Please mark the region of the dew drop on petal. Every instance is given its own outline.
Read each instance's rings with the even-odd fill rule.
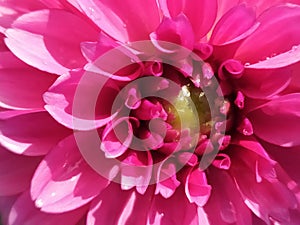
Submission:
[[[44,204],[43,200],[41,199],[37,199],[35,202],[36,206],[39,208],[41,208]]]

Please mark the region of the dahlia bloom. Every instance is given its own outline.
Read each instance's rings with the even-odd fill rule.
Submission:
[[[300,106],[300,2],[296,0],[192,0],[188,1],[148,0],[138,1],[122,0],[8,0],[0,2],[0,213],[3,225],[53,225],[106,225],[110,224],[143,225],[296,225],[300,224],[299,160]]]

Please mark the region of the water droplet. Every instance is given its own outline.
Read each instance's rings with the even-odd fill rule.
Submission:
[[[41,208],[44,204],[43,200],[41,199],[37,199],[35,203],[38,208]]]
[[[127,26],[124,22],[123,24],[123,27],[126,28],[127,28]]]
[[[77,178],[77,176],[73,176],[71,179],[71,181],[75,181]]]
[[[205,94],[206,93],[202,92],[199,94],[199,98],[202,98]]]
[[[243,65],[245,66],[250,66],[250,63],[248,62]]]
[[[292,49],[292,51],[296,51],[298,48],[298,46],[293,46]]]
[[[270,58],[271,57],[266,57],[266,60],[269,60]]]
[[[184,97],[190,97],[190,92],[186,86],[183,86],[182,89],[182,93]]]
[[[53,192],[51,193],[51,197],[53,197],[57,195],[55,194],[57,193]]]

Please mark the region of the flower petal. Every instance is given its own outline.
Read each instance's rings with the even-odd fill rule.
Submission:
[[[256,63],[269,57],[289,51],[294,45],[299,45],[300,41],[299,33],[300,29],[297,22],[300,18],[300,6],[289,4],[274,7],[266,11],[258,18],[258,22],[260,22],[260,26],[252,35],[247,38],[239,48],[236,53],[235,58],[245,63]]]
[[[206,174],[198,168],[198,169],[193,170],[188,174],[185,186],[185,191],[188,198],[191,203],[196,203],[197,205],[201,207],[205,205],[209,198],[211,191],[211,186],[207,184]]]
[[[102,151],[104,151],[106,157],[109,158],[115,158],[121,156],[129,147],[131,143],[133,136],[133,129],[128,117],[124,117],[112,122],[112,123],[107,124],[105,128],[102,135],[102,142],[100,147]]]
[[[284,95],[272,100],[267,103],[263,105],[258,109],[250,113],[249,113],[248,117],[251,121],[254,130],[254,134],[260,138],[268,142],[285,147],[289,147],[293,146],[300,145],[299,135],[300,131],[299,127],[300,127],[299,123],[300,121],[299,116],[300,100],[300,94],[296,93],[294,94]]]
[[[176,177],[176,167],[174,163],[173,162],[169,162],[166,160],[160,164],[158,169],[157,172],[157,180],[155,194],[156,194],[160,193],[164,198],[168,198],[172,196],[175,192],[177,188],[180,184]]]
[[[105,190],[92,202],[91,209],[88,214],[87,219],[87,224],[100,225],[113,225],[117,224],[119,225],[123,225],[127,224],[134,225],[146,224],[148,217],[148,213],[152,198],[153,191],[149,190],[146,194],[140,195],[134,191],[127,191],[121,190],[118,184],[112,184]]]
[[[245,149],[241,147],[237,147],[231,148],[231,153],[232,165],[230,171],[231,174],[234,178],[247,205],[259,218],[263,219],[266,223],[270,223],[270,218],[274,220],[282,222],[282,224],[286,224],[289,220],[289,209],[296,209],[297,205],[298,205],[297,200],[293,192],[288,188],[286,184],[282,182],[280,177],[277,173],[277,171],[273,161],[262,157],[254,152],[250,150]]]
[[[169,224],[176,225],[203,225],[198,221],[202,218],[198,218],[197,209],[197,204],[191,204],[186,197],[184,189],[181,185],[176,191],[170,198],[166,199],[160,195],[156,195],[153,200],[153,205],[150,212],[150,224],[171,225]]]
[[[231,224],[248,225],[252,225],[251,216],[251,212],[244,203],[242,198],[233,180],[227,172],[215,169],[212,168],[208,177],[209,181],[213,187],[211,195],[209,200],[205,206],[204,205],[204,210],[207,214],[210,224],[227,225]]]
[[[7,148],[15,153],[34,156],[39,155],[45,155],[50,150],[61,140],[65,137],[69,135],[71,132],[56,122],[47,112],[43,111],[4,111],[0,113],[0,143]]]
[[[128,0],[104,0],[100,1],[92,0],[76,0],[80,7],[85,13],[99,28],[112,37],[124,43],[130,41],[146,40],[149,39],[148,35],[157,27],[160,21],[159,13],[157,5],[155,0],[145,0],[138,3]]]
[[[291,67],[276,68],[267,68],[263,69],[257,68],[256,69],[254,65],[253,68],[245,67],[243,76],[239,79],[234,81],[237,87],[239,87],[243,94],[247,95],[249,97],[259,99],[269,98],[277,94],[283,90],[289,85],[293,71]],[[274,64],[271,65],[275,66]],[[284,76],[281,75],[284,74]]]
[[[118,88],[116,84],[111,82],[109,83],[107,78],[98,74],[88,72],[84,73],[84,71],[73,71],[68,74],[61,76],[44,95],[44,100],[46,104],[45,108],[59,123],[71,129],[80,130],[91,130],[105,125],[114,118],[117,112],[112,115],[112,106],[118,93]],[[100,96],[106,96],[103,98]]]
[[[41,70],[61,75],[65,73],[70,69],[81,67],[87,62],[81,53],[80,47],[80,43],[84,41],[93,41],[97,40],[97,31],[92,28],[89,24],[78,17],[66,11],[53,9],[49,10],[43,10],[31,12],[20,17],[13,23],[12,28],[5,31],[7,37],[5,41],[10,50],[23,61]],[[29,48],[26,46],[32,46]]]
[[[33,174],[41,159],[40,157],[34,157],[20,156],[12,153],[0,146],[0,196],[12,195],[20,193],[26,190],[30,185],[31,178]]]
[[[78,222],[85,213],[87,211],[87,207],[83,207],[73,211],[65,213],[52,214],[48,214],[40,211],[35,207],[33,201],[31,200],[29,192],[24,192],[17,200],[12,207],[9,214],[8,223],[10,225],[30,224],[31,225],[40,225],[42,220],[43,225],[51,225],[55,224],[60,225],[72,225]]]
[[[51,74],[44,73],[33,68],[28,66],[15,57],[11,52],[0,52],[0,56],[1,60],[0,65],[0,106],[15,109],[24,108],[28,109],[33,108],[37,108],[42,109],[44,105],[42,95],[51,85],[57,77]]]
[[[214,22],[217,14],[217,0],[201,0],[203,1],[193,0],[186,1],[180,0],[176,1],[168,0],[160,0],[159,2],[165,15],[173,17],[173,18],[177,16],[182,12],[187,16],[191,24],[195,34],[195,39],[198,40],[207,34]]]
[[[122,190],[128,190],[134,187],[136,187],[137,192],[141,194],[145,193],[149,185],[151,179],[152,171],[152,164],[153,162],[152,157],[149,151],[147,151],[147,153],[139,151],[129,151],[125,159],[123,160],[122,160],[120,168],[121,168],[121,186]]]
[[[211,36],[210,41],[213,45],[219,45],[224,44],[230,41],[239,36],[245,32],[253,26],[256,20],[255,12],[250,8],[246,7],[245,5],[241,4],[231,9],[219,20],[214,29]]]
[[[90,168],[90,166],[84,161],[76,144],[74,136],[70,136],[58,144],[45,158],[40,164],[36,171],[32,180],[31,189],[31,194],[36,206],[45,212],[57,213],[69,211],[80,207],[86,204],[101,192],[109,183],[109,181],[101,176]]]

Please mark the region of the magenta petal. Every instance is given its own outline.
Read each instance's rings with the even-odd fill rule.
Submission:
[[[15,196],[10,196],[0,197],[0,210],[1,220],[2,224],[8,224],[8,219],[11,208],[18,197],[18,195],[13,195]]]
[[[180,186],[176,191],[170,198],[166,199],[160,195],[156,195],[153,200],[153,206],[150,211],[150,224],[161,225],[205,225],[199,222],[202,218],[198,218],[197,209],[197,204],[191,204],[186,197],[185,190]]]
[[[159,23],[159,13],[157,5],[155,0],[145,0],[136,4],[135,2],[128,0],[106,0],[102,1],[90,0],[77,0],[81,8],[90,19],[102,30],[112,37],[122,42],[144,40],[148,39],[148,35],[156,28]]]
[[[191,203],[195,203],[199,206],[204,206],[208,200],[211,192],[212,187],[207,183],[206,174],[198,168],[198,169],[193,170],[188,174],[185,187],[185,190],[188,198]]]
[[[219,170],[212,169],[208,178],[212,186],[213,186],[212,193],[209,200],[205,206],[204,205],[204,210],[207,214],[210,224],[225,225],[233,224],[246,225],[252,225],[251,216],[251,212],[244,203],[244,201],[237,188],[233,180],[227,172]]]
[[[186,16],[183,14],[179,15],[173,19],[168,18],[164,18],[162,22],[158,27],[155,32],[151,34],[151,38],[154,43],[155,44],[156,44],[158,48],[166,49],[166,51],[174,51],[177,49],[171,49],[173,48],[177,48],[177,46],[173,47],[173,45],[168,42],[173,43],[179,45],[188,49],[193,49],[194,43],[194,34],[190,23]],[[167,43],[156,43],[156,40],[161,41]]]
[[[1,170],[0,177],[0,196],[12,195],[20,193],[25,190],[30,186],[30,182],[33,174],[41,159],[40,157],[32,157],[22,156],[16,155],[3,148],[0,145],[0,172]]]
[[[44,100],[46,104],[45,108],[52,116],[56,120],[63,125],[71,129],[82,130],[91,130],[105,125],[112,120],[116,114],[112,114],[112,108],[115,98],[118,93],[118,87],[114,84],[110,83],[106,83],[107,79],[101,75],[82,71],[75,71],[68,74],[61,76],[44,95]],[[100,96],[106,96],[103,98]],[[82,110],[83,107],[86,110]],[[85,100],[89,99],[89,101]]]
[[[236,148],[232,148],[232,165],[230,171],[231,175],[235,178],[240,191],[247,205],[253,212],[267,223],[270,222],[270,218],[281,222],[286,225],[289,220],[289,209],[296,209],[297,205],[298,205],[296,197],[293,192],[289,190],[288,185],[281,180],[280,174],[272,161],[262,157],[249,150],[238,147]]]
[[[56,76],[39,71],[25,64],[15,57],[12,53],[8,52],[0,52],[0,56],[1,60],[0,65],[0,106],[13,109],[22,108],[37,108],[42,109],[44,105],[42,95],[51,85],[55,80]]]
[[[200,1],[194,0],[185,1],[181,0],[176,1],[168,0],[160,0],[159,2],[165,15],[168,16],[175,17],[179,15],[180,13],[184,13],[188,18],[192,26],[195,36],[196,40],[198,40],[202,37],[207,34],[214,22],[217,14],[217,0],[204,0]]]
[[[244,5],[238,5],[229,11],[219,20],[214,29],[212,35],[210,39],[210,42],[214,45],[221,45],[231,41],[245,32],[253,26],[255,22],[256,18],[255,12],[250,8],[248,8]]]
[[[250,113],[248,117],[251,121],[254,130],[254,134],[260,138],[268,142],[285,147],[289,147],[293,146],[300,145],[300,141],[299,136],[300,131],[299,118],[300,96],[297,92],[297,94],[291,94],[282,96],[268,102],[258,109]],[[272,130],[272,132],[269,131]]]
[[[59,124],[45,111],[4,111],[0,113],[0,143],[7,148],[12,151],[18,154],[30,155],[34,156],[39,155],[44,155],[55,146],[61,140],[65,137],[69,135],[71,132]]]
[[[90,27],[89,24],[84,21],[80,18],[65,11],[51,9],[32,12],[19,17],[13,24],[12,29],[8,29],[5,33],[7,37],[5,41],[7,45],[13,53],[25,62],[41,70],[61,75],[67,72],[68,70],[84,66],[86,62],[85,58],[82,56],[80,48],[80,43],[84,41],[93,41],[97,40],[97,32]],[[29,48],[25,47],[27,46],[32,46]]]
[[[12,207],[9,214],[8,223],[10,225],[30,224],[31,225],[40,225],[42,220],[42,225],[51,225],[55,224],[60,225],[60,224],[69,225],[73,225],[78,222],[85,213],[87,211],[87,207],[83,207],[73,211],[65,213],[52,214],[48,214],[40,211],[35,207],[33,201],[31,200],[29,192],[24,192],[17,200]]]
[[[260,22],[260,26],[252,35],[247,38],[239,48],[236,53],[236,58],[246,63],[256,63],[269,57],[286,52],[292,49],[292,46],[299,45],[300,39],[299,34],[300,28],[297,22],[300,18],[300,7],[297,5],[287,4],[271,8],[263,13],[258,19],[258,22]]]
[[[144,195],[140,195],[136,192],[132,191],[127,191],[121,190],[118,184],[112,184],[101,193],[97,198],[93,200],[90,210],[87,217],[87,224],[100,225],[116,225],[114,224],[123,225],[134,225],[147,224],[148,214],[153,194],[152,190],[147,191]]]
[[[176,177],[176,168],[174,164],[174,163],[166,161],[167,162],[162,162],[159,167],[157,173],[157,181],[155,193],[156,194],[160,193],[164,198],[168,198],[172,196],[177,188],[180,184]]]
[[[121,169],[121,186],[122,190],[128,190],[134,187],[136,187],[137,192],[143,195],[146,191],[150,182],[152,173],[152,164],[153,162],[152,157],[149,151],[145,152],[135,151],[130,151],[124,160],[123,159],[120,167]]]
[[[107,125],[106,126],[103,132],[102,137],[102,142],[100,147],[102,151],[104,151],[106,157],[109,158],[115,158],[120,156],[127,150],[131,143],[133,136],[133,129],[130,121],[128,117],[124,117],[112,122]]]
[[[279,68],[267,69],[263,69],[249,68],[245,67],[243,76],[239,79],[234,81],[239,88],[241,89],[242,93],[249,97],[262,99],[271,97],[285,89],[289,84],[291,80],[292,71],[290,67]],[[283,77],[282,74],[286,74]]]
[[[109,181],[98,174],[84,161],[76,144],[76,142],[73,136],[70,136],[58,144],[42,161],[36,171],[32,180],[31,189],[31,195],[37,207],[41,209],[41,211],[55,213],[64,212],[76,209],[88,203],[104,189],[109,183]]]

